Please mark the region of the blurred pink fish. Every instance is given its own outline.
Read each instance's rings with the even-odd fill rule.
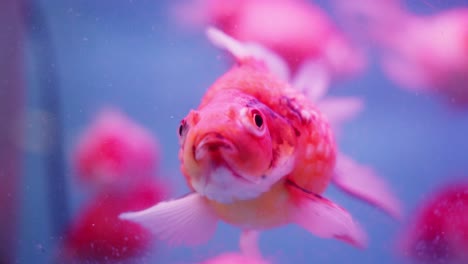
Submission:
[[[457,264],[468,263],[468,179],[460,182],[456,182],[446,186],[431,194],[429,199],[423,202],[415,217],[411,226],[403,233],[403,237],[400,241],[399,247],[403,254],[420,263],[450,263]]]
[[[440,94],[454,105],[468,106],[468,45],[468,8],[462,7],[427,16],[419,16],[409,13],[404,7],[400,0],[389,0],[376,2],[371,0],[357,0],[355,1],[336,1],[336,5],[343,15],[345,23],[354,25],[357,29],[353,30],[378,47],[382,67],[387,76],[397,84],[404,88],[419,91],[427,91]]]
[[[296,72],[305,61],[310,60],[320,61],[322,67],[326,69],[331,78],[354,75],[363,71],[367,63],[364,53],[353,47],[348,39],[337,29],[324,11],[309,1],[301,0],[239,0],[229,1],[207,0],[194,0],[177,6],[176,11],[177,20],[189,25],[212,25],[220,29],[238,40],[258,43],[272,50],[285,59],[292,72]]]
[[[78,212],[76,217],[65,234],[65,239],[58,255],[57,262],[64,263],[82,261],[105,262],[122,261],[136,257],[144,253],[149,247],[152,241],[152,235],[146,230],[137,224],[117,218],[121,213],[130,210],[140,210],[160,201],[167,195],[168,190],[166,186],[152,178],[159,162],[159,155],[156,141],[151,134],[118,111],[109,109],[102,112],[90,127],[85,131],[80,139],[75,152],[74,160],[80,179],[89,184],[97,194],[85,208]]]
[[[400,217],[399,202],[384,182],[370,169],[355,162],[337,151],[332,130],[327,120],[307,97],[298,89],[294,89],[271,69],[282,68],[273,66],[255,56],[259,46],[244,45],[212,27],[206,32],[213,43],[228,50],[238,60],[238,64],[215,82],[206,93],[198,109],[190,112],[179,126],[181,167],[188,184],[193,192],[181,198],[160,203],[143,211],[123,213],[120,218],[137,222],[149,228],[159,237],[172,243],[193,245],[205,242],[213,237],[219,219],[240,228],[246,232],[272,228],[290,223],[295,223],[318,237],[338,239],[358,247],[366,246],[366,235],[346,210],[321,196],[331,181],[338,187],[379,207],[394,217]],[[260,49],[261,57],[269,53],[266,49]]]
[[[403,87],[411,89],[426,90],[440,94],[455,105],[468,106],[468,8],[460,8],[427,17],[408,17],[406,24],[397,34],[390,36],[383,50],[382,65],[384,70],[390,78]]]
[[[122,261],[140,256],[148,250],[152,241],[152,236],[149,231],[134,223],[119,219],[118,216],[123,212],[130,210],[140,210],[152,205],[162,200],[166,196],[167,191],[163,185],[154,181],[143,181],[135,184],[133,188],[127,189],[126,192],[119,192],[115,193],[111,192],[101,193],[87,206],[78,212],[77,218],[73,222],[65,234],[65,239],[59,253],[58,259],[59,263],[69,263],[73,261],[82,261],[105,262]]]
[[[105,110],[98,116],[94,122],[82,135],[78,142],[74,157],[74,162],[80,179],[84,182],[89,183],[99,189],[103,187],[122,188],[126,188],[132,183],[153,175],[158,166],[159,156],[156,140],[151,134],[142,127],[130,120],[123,114],[115,110]]]

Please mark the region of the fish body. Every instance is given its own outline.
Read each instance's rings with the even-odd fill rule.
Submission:
[[[289,223],[289,206],[292,198],[290,193],[284,188],[284,179],[274,186],[268,191],[253,199],[236,201],[231,203],[221,203],[214,200],[209,200],[209,202],[220,219],[228,223],[242,228],[246,230],[262,230],[277,227]]]
[[[259,103],[261,110],[265,109],[264,117],[269,129],[268,130],[271,138],[272,152],[279,154],[272,161],[271,167],[280,165],[275,163],[278,158],[285,157],[295,160],[288,178],[292,179],[300,186],[312,192],[321,193],[325,190],[332,174],[336,156],[335,152],[336,148],[332,131],[326,119],[320,112],[303,94],[289,86],[289,84],[275,77],[260,63],[253,60],[248,60],[236,66],[214,83],[203,98],[199,108],[201,112],[211,103],[225,108],[226,103],[232,102],[233,98],[244,98],[245,107],[252,102]],[[233,126],[223,128],[218,121],[215,125],[217,131],[229,130]],[[219,113],[219,109],[214,108],[206,110]],[[184,158],[180,154],[182,166],[184,172]],[[181,152],[187,151],[183,145]]]
[[[300,93],[268,72],[264,65],[253,60],[246,60],[235,67],[213,84],[204,97],[197,111],[191,113],[197,117],[189,117],[184,121],[189,130],[182,145],[180,154],[182,170],[193,188],[200,193],[206,194],[218,215],[227,222],[257,228],[277,226],[287,222],[288,204],[292,201],[294,194],[286,190],[287,181],[293,181],[300,187],[317,194],[322,194],[331,179],[336,157],[333,136],[327,121],[313,105]],[[244,147],[242,155],[255,165],[246,165],[246,161],[236,160],[237,164],[228,164],[231,168],[240,164],[249,168],[248,172],[238,172],[242,174],[253,174],[257,181],[266,181],[266,190],[257,197],[247,200],[243,197],[216,197],[221,194],[212,194],[202,188],[198,182],[192,183],[200,177],[206,179],[205,170],[192,173],[192,164],[197,163],[193,159],[193,147],[197,148],[195,137],[203,137],[203,134],[216,133],[224,138],[231,138],[237,144],[259,145],[254,148]],[[244,118],[233,109],[225,106],[234,101],[238,101],[240,112],[244,109],[260,111],[267,126],[269,135],[267,142],[260,142],[235,120]],[[225,110],[224,117],[233,119],[223,123],[218,115]],[[203,127],[205,123],[200,119],[208,119],[209,128]],[[241,138],[240,134],[248,134],[241,139],[245,142],[238,142]],[[270,183],[270,176],[276,182]],[[251,195],[258,195],[258,189]],[[222,203],[227,199],[230,203]],[[235,131],[232,136],[228,133]],[[241,219],[245,215],[247,219]],[[186,140],[191,140],[192,144]],[[262,164],[266,166],[256,166]]]
[[[218,79],[207,91],[198,108],[192,111],[182,120],[178,130],[180,146],[179,156],[182,171],[192,192],[181,198],[160,203],[143,211],[122,214],[121,218],[137,222],[151,229],[160,238],[171,242],[191,245],[206,242],[213,234],[219,220],[235,225],[245,231],[267,229],[290,223],[295,223],[319,237],[338,239],[359,247],[365,246],[367,237],[347,211],[322,196],[329,183],[333,182],[339,187],[383,209],[394,216],[399,217],[399,204],[387,187],[370,169],[360,166],[337,151],[332,129],[327,119],[307,96],[271,71],[282,67],[269,67],[270,59],[263,60],[256,57],[258,49],[252,49],[218,32],[211,32],[212,41],[229,50],[238,59],[238,64]],[[260,57],[269,53],[262,50]]]

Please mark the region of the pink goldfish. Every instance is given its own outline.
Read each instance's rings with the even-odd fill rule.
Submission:
[[[123,212],[130,210],[140,210],[160,201],[164,198],[166,191],[161,184],[154,181],[143,181],[136,184],[125,192],[112,192],[100,193],[88,206],[81,210],[65,235],[65,240],[60,253],[59,259],[61,263],[68,263],[73,260],[104,261],[121,261],[139,256],[145,252],[150,247],[152,240],[152,236],[150,232],[139,225],[132,222],[119,219],[118,216]]]
[[[356,31],[366,32],[367,40],[375,44],[379,51],[382,68],[388,77],[397,84],[404,88],[419,91],[427,91],[441,95],[455,105],[468,106],[468,82],[466,77],[468,73],[468,8],[458,8],[438,13],[433,15],[419,16],[410,13],[404,9],[400,1],[396,0],[389,0],[381,2],[366,0],[360,0],[351,2],[339,1],[338,5],[349,21],[366,21],[364,27],[360,24]]]
[[[220,78],[208,89],[197,110],[192,110],[182,121],[179,128],[181,169],[192,192],[181,198],[160,203],[143,211],[122,214],[121,218],[139,223],[149,228],[160,238],[179,244],[196,244],[205,242],[213,236],[218,221],[223,221],[245,230],[262,230],[293,223],[320,237],[338,239],[359,247],[366,246],[366,235],[347,211],[321,195],[331,181],[344,190],[378,206],[397,218],[400,214],[399,204],[384,182],[368,168],[357,164],[345,155],[338,153],[331,127],[325,117],[303,93],[275,74],[263,60],[258,60],[244,47],[226,39],[222,32],[211,29],[207,32],[215,44],[222,45],[236,57],[238,64]]]
[[[400,246],[404,254],[417,261],[423,263],[468,263],[468,181],[464,181],[451,184],[440,189],[427,200],[422,205],[415,217],[411,226],[405,233]]]
[[[362,72],[366,65],[366,59],[363,52],[352,46],[349,41],[334,25],[325,12],[308,1],[302,0],[237,0],[233,1],[200,0],[187,3],[178,7],[177,12],[178,19],[183,21],[187,24],[207,24],[215,26],[238,40],[259,43],[280,55],[288,64],[292,72],[296,72],[304,62],[311,60],[320,61],[321,65],[332,78],[356,74]]]
[[[121,113],[115,110],[105,110],[95,120],[93,125],[86,130],[80,138],[74,158],[79,177],[85,182],[90,183],[99,187],[121,187],[125,188],[131,183],[152,175],[157,166],[159,156],[156,142],[152,135],[142,127],[134,123]]]

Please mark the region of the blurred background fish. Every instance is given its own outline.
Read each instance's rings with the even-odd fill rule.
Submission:
[[[347,76],[353,76],[363,72],[366,68],[367,58],[349,39],[346,35],[337,28],[324,10],[311,1],[297,0],[239,0],[229,1],[203,0],[185,1],[174,9],[175,18],[183,25],[203,27],[207,25],[215,26],[224,32],[241,41],[258,43],[270,49],[280,55],[287,63],[293,73],[297,71],[305,61],[316,61],[327,74],[327,78],[334,80]]]
[[[73,159],[79,179],[89,187],[93,186],[100,191],[111,189],[125,191],[132,186],[132,184],[150,179],[159,167],[160,157],[159,149],[156,140],[150,132],[132,121],[128,117],[116,110],[110,108],[102,111],[96,116],[94,121],[80,137],[77,143],[76,148],[75,155]]]
[[[398,244],[399,254],[411,259],[416,263],[450,263],[457,264],[468,263],[468,179],[461,181],[445,184],[428,194],[426,198],[421,202],[418,209],[413,212],[411,219],[411,223],[402,234]]]
[[[86,205],[79,209],[71,224],[66,231],[64,240],[57,253],[57,262],[64,263],[85,261],[100,262],[119,262],[131,260],[143,255],[151,247],[153,239],[149,231],[133,223],[117,218],[123,212],[143,209],[160,201],[167,196],[169,191],[167,185],[159,180],[161,176],[157,175],[160,159],[160,155],[155,138],[144,128],[137,124],[118,110],[109,108],[100,112],[78,140],[74,157],[74,161],[76,168],[76,175],[85,189],[88,197]]]
[[[457,106],[468,106],[468,86],[467,82],[468,68],[468,6],[441,11],[437,11],[431,14],[416,14],[406,9],[403,2],[399,0],[387,0],[377,4],[375,1],[361,0],[350,2],[336,0],[336,5],[343,15],[343,23],[348,23],[348,27],[355,31],[376,49],[379,55],[380,64],[387,77],[403,88],[417,92],[429,92],[440,95],[447,102]]]
[[[114,262],[121,263],[124,261],[135,261],[146,254],[149,249],[154,250],[156,249],[153,244],[152,234],[147,230],[134,223],[118,219],[118,215],[129,210],[140,210],[160,201],[165,197],[164,193],[166,192],[161,185],[151,181],[149,182],[141,182],[125,192],[110,193],[99,193],[79,209],[65,233],[63,244],[59,247],[58,252],[57,262],[62,263],[78,263],[87,261],[94,263],[110,263]]]

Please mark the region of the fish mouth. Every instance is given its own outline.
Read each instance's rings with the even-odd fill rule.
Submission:
[[[213,132],[214,133],[209,133],[203,136],[201,140],[196,144],[194,152],[194,157],[196,161],[200,161],[206,158],[211,154],[221,153],[233,153],[237,152],[237,149],[233,143],[220,134]]]
[[[209,159],[212,164],[210,164],[213,169],[217,167],[225,167],[230,173],[234,177],[242,181],[250,183],[256,183],[248,178],[241,175],[233,168],[231,163],[228,158],[225,157],[226,154],[234,154],[238,152],[238,150],[234,144],[223,136],[218,133],[213,132],[205,135],[195,146],[194,151],[194,156],[195,160],[199,162],[205,160]]]

